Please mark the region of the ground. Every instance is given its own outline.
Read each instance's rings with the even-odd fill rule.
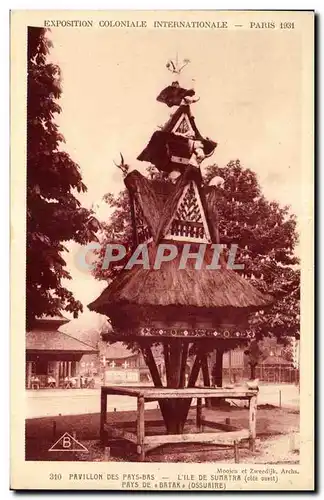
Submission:
[[[46,389],[42,390],[26,391],[27,402],[26,407],[26,418],[32,418],[49,416],[68,415],[74,415],[100,412],[100,389],[71,389],[67,390],[57,389]],[[299,397],[298,386],[291,384],[261,384],[258,398],[258,405],[269,404],[276,406],[281,406],[285,408],[299,408]],[[134,410],[136,407],[136,399],[116,395],[108,397],[108,411],[121,410]],[[157,403],[147,403],[146,408],[155,408]]]
[[[105,460],[124,461],[132,461],[137,460],[134,445],[119,441],[108,443],[110,447],[110,458],[104,457],[104,449],[99,440],[99,413],[71,415],[30,419],[26,420],[26,460],[64,460],[101,461]],[[298,431],[299,427],[299,410],[292,407],[278,408],[267,404],[258,407],[257,418],[257,434],[259,441],[255,452],[251,452],[244,443],[240,449],[240,462],[257,463],[298,463],[299,459]],[[167,445],[151,451],[145,460],[155,462],[234,462],[232,448],[206,445],[190,444],[182,445]],[[225,422],[225,418],[230,418],[232,424],[243,427],[248,427],[248,410],[241,408],[230,407],[221,409],[203,409],[207,420],[216,420]],[[48,452],[49,448],[66,432],[74,436],[90,451],[86,452]],[[135,420],[136,416],[135,411],[112,411],[107,415],[110,421]],[[150,420],[160,418],[160,413],[155,404],[155,409],[146,410],[146,418]],[[191,409],[189,418],[194,418],[195,410]]]

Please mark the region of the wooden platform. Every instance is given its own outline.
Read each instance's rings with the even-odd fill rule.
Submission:
[[[250,448],[253,449],[256,436],[256,413],[257,391],[243,388],[227,389],[219,388],[199,387],[178,389],[147,387],[128,387],[102,386],[101,391],[101,408],[100,435],[103,443],[106,437],[121,438],[131,442],[137,445],[137,451],[140,461],[144,461],[146,452],[164,444],[175,443],[209,443],[217,445],[233,445],[235,462],[239,462],[238,451],[238,445],[243,440],[249,440]],[[161,427],[163,421],[153,421],[145,422],[145,401],[157,401],[169,399],[192,399],[197,398],[196,417],[196,432],[177,434],[167,434],[159,432],[152,435],[149,431],[150,427]],[[238,429],[229,424],[210,421],[203,418],[202,409],[202,398],[241,399],[249,401],[249,429]],[[112,394],[129,396],[137,398],[137,421],[110,424],[106,423],[107,403],[107,396]]]

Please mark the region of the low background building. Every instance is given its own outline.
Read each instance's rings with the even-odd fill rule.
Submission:
[[[79,385],[80,367],[80,361],[85,354],[98,354],[96,346],[86,343],[58,330],[58,328],[69,321],[69,320],[60,315],[55,317],[43,317],[36,320],[36,324],[32,330],[26,332],[26,388],[40,388],[47,387],[56,388],[64,386],[64,380],[67,378],[77,378],[76,384]]]

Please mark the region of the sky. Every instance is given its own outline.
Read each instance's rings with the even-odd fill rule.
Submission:
[[[119,160],[119,152],[123,153],[126,162],[144,174],[146,164],[135,159],[145,147],[153,132],[169,118],[171,109],[155,100],[160,91],[174,79],[166,67],[166,61],[178,53],[180,59],[189,58],[191,62],[182,73],[180,84],[194,88],[201,101],[191,106],[200,132],[219,143],[214,153],[203,165],[213,163],[224,166],[231,160],[240,159],[242,164],[256,172],[263,191],[266,197],[290,206],[300,222],[303,216],[300,202],[301,192],[302,76],[301,42],[299,32],[247,31],[180,30],[176,31],[158,30],[61,29],[53,27],[50,36],[54,45],[49,58],[61,67],[63,92],[59,103],[63,112],[55,118],[66,141],[63,148],[80,167],[88,192],[79,198],[86,207],[97,205],[97,217],[102,220],[109,218],[109,211],[102,201],[103,195],[108,192],[118,193],[123,187],[122,173],[112,162]],[[105,287],[105,283],[96,281],[90,274],[78,270],[76,263],[77,245],[71,243],[69,254],[64,256],[73,279],[65,284],[84,305],[94,300]]]

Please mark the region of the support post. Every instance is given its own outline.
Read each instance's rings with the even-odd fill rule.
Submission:
[[[209,387],[210,387],[211,384],[209,372],[208,359],[207,354],[206,354],[202,357],[201,370],[202,368],[203,380],[204,386]],[[211,406],[211,402],[210,398],[205,398],[205,401],[206,407],[210,407]]]
[[[189,346],[189,342],[185,342],[183,345],[182,352],[181,363],[180,374],[179,387],[181,388],[185,387],[186,377],[186,371],[187,361]]]
[[[202,398],[197,397],[196,417],[196,424],[197,432],[201,432],[202,430]]]
[[[239,445],[237,440],[235,440],[234,443],[234,459],[235,463],[239,463]]]
[[[101,404],[100,423],[100,439],[102,443],[104,441],[105,429],[104,429],[106,421],[107,405],[107,393],[103,390],[105,389],[101,388]]]
[[[257,400],[257,396],[252,396],[250,400],[249,409],[249,446],[251,451],[255,450],[256,428],[256,420]]]
[[[139,395],[137,399],[137,452],[139,456],[139,461],[143,462],[145,459],[145,450],[144,446],[145,434],[145,413],[144,415],[145,407],[145,403],[144,396]]]
[[[150,346],[141,345],[141,348],[144,359],[148,367],[155,387],[163,387],[162,381],[153,355]],[[168,429],[169,422],[167,402],[159,399],[159,404],[162,416],[165,423]]]
[[[200,349],[197,354],[193,365],[191,371],[188,381],[188,388],[194,387],[198,377],[201,367],[201,363],[204,352]],[[181,433],[182,433],[188,414],[191,404],[191,399],[183,400],[181,407],[180,404],[178,411],[181,416],[179,419],[181,423]]]
[[[26,362],[27,364],[27,388],[30,389],[31,387],[32,368],[32,361],[28,361]]]
[[[59,388],[60,386],[60,361],[55,361],[55,372],[54,374],[56,382],[56,387]]]
[[[213,382],[216,387],[222,387],[223,367],[223,356],[224,350],[221,346],[216,349],[216,356],[215,365],[213,371]],[[213,407],[217,407],[221,405],[222,401],[222,399],[216,398],[211,398],[211,404]]]

